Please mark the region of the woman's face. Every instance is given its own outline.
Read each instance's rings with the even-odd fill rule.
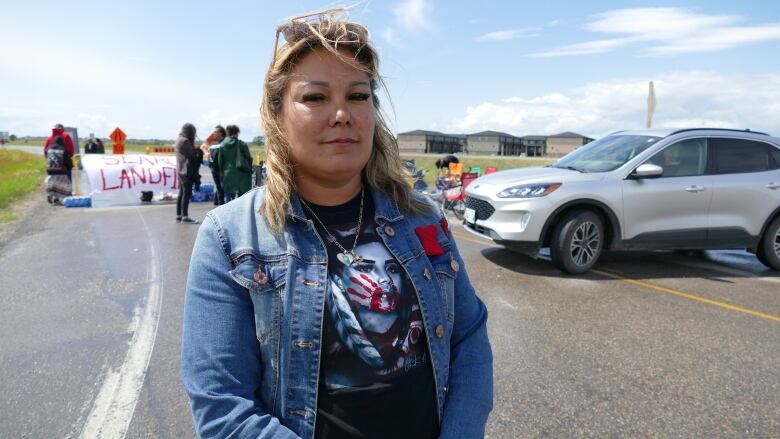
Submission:
[[[358,178],[369,159],[373,142],[375,116],[370,79],[367,73],[346,64],[325,49],[320,48],[311,52],[300,59],[292,71],[282,98],[281,125],[290,147],[290,156],[295,168],[296,179],[319,184],[339,184]]]

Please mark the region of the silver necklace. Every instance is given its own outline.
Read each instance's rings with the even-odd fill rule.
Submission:
[[[358,221],[354,241],[351,250],[348,250],[341,245],[338,241],[329,231],[305,200],[301,199],[303,205],[314,217],[328,236],[342,252],[336,254],[338,260],[344,265],[348,266],[356,262],[359,262],[363,259],[355,252],[361,228],[363,211],[364,191],[365,190],[361,189],[361,197]]]

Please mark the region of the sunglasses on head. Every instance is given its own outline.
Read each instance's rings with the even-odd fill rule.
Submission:
[[[351,8],[340,7],[323,11],[296,16],[279,25],[276,30],[275,43],[272,64],[275,62],[277,47],[280,33],[288,44],[293,44],[312,35],[317,28],[323,23],[329,21],[333,21]],[[367,28],[357,23],[351,22],[345,22],[345,26],[348,38],[339,40],[340,43],[357,43],[361,41],[367,41],[368,37],[368,32]]]

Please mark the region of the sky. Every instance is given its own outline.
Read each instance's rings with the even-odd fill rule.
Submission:
[[[596,138],[617,130],[644,128],[649,80],[654,82],[657,101],[653,127],[705,126],[750,129],[780,136],[780,3],[775,0],[718,1],[560,1],[528,2],[508,1],[378,0],[347,3],[241,0],[173,2],[167,1],[32,1],[3,4],[3,23],[0,27],[0,131],[43,137],[55,123],[78,127],[80,137],[90,133],[105,137],[118,126],[132,138],[174,139],[184,121],[194,123],[202,135],[218,124],[236,123],[247,140],[261,133],[258,110],[264,74],[270,60],[277,25],[290,16],[339,5],[352,6],[347,17],[366,25],[380,54],[380,69],[388,88],[380,97],[393,133],[422,129],[460,134],[492,129],[516,135],[548,135],[569,131]]]

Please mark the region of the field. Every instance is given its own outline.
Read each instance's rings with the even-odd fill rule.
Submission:
[[[0,222],[6,222],[14,219],[14,215],[9,211],[8,206],[15,200],[40,187],[45,177],[45,163],[43,157],[19,151],[9,150],[0,150]]]
[[[471,167],[479,167],[483,175],[486,168],[491,166],[501,170],[532,166],[544,166],[552,163],[556,159],[545,157],[522,157],[478,156],[460,155],[464,173]],[[429,185],[433,185],[436,177],[435,161],[445,154],[402,154],[402,159],[414,159],[417,169],[428,169],[425,180]],[[128,143],[125,147],[126,151],[144,153],[148,147],[151,151],[155,147],[172,147],[172,142],[162,142],[158,143]],[[256,161],[265,159],[265,148],[257,145],[250,145],[250,150]],[[113,145],[109,140],[105,145],[106,152],[111,153]],[[42,141],[30,140],[27,146],[42,145]],[[81,139],[82,149],[85,139]],[[21,144],[22,142],[15,142]]]
[[[483,175],[487,167],[494,167],[498,170],[503,170],[523,167],[538,166],[542,166],[550,164],[556,160],[545,157],[531,158],[511,157],[473,156],[463,155],[459,156],[460,161],[463,165],[463,172],[467,172],[470,167],[480,167],[480,175]],[[425,181],[430,186],[434,185],[436,177],[435,161],[445,155],[443,154],[402,154],[402,159],[414,160],[417,169],[427,169],[428,171],[425,177]]]

